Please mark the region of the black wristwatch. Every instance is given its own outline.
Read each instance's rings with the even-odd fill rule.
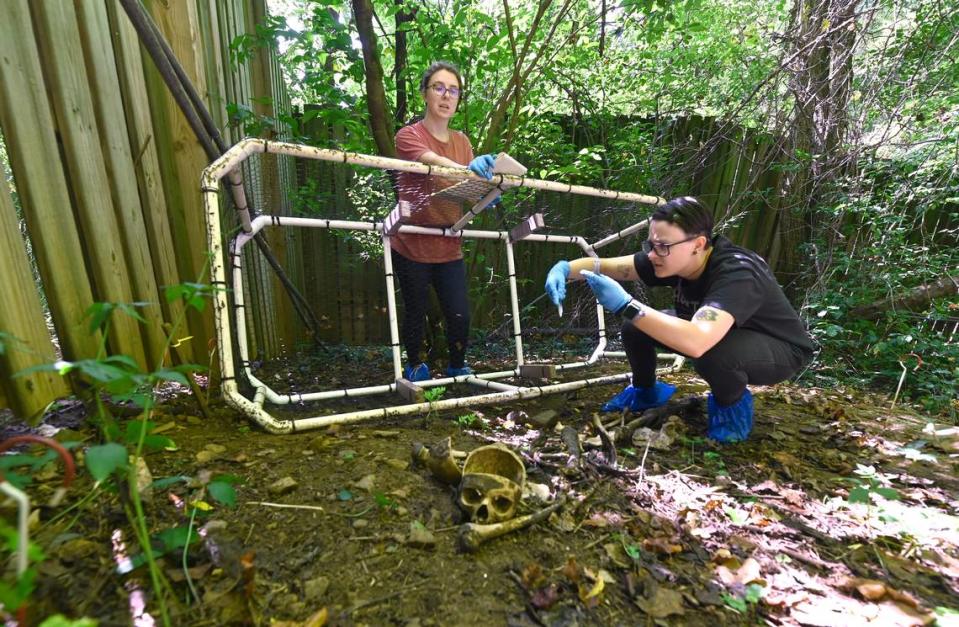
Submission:
[[[636,300],[633,299],[624,306],[619,312],[622,317],[627,320],[632,320],[638,317],[645,315],[642,304]]]

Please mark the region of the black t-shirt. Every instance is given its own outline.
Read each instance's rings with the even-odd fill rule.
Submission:
[[[680,319],[689,320],[701,306],[710,306],[728,313],[733,316],[737,328],[753,330],[786,341],[811,354],[815,350],[815,346],[798,314],[789,302],[765,261],[754,252],[734,245],[725,237],[715,236],[712,243],[712,250],[705,269],[698,279],[691,281],[675,276],[664,278],[656,277],[651,263],[645,253],[637,253],[634,257],[634,264],[641,280],[648,286],[673,286],[676,314]]]

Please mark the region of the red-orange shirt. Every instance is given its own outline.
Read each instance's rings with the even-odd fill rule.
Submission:
[[[406,224],[439,227],[451,226],[464,214],[460,202],[430,198],[432,194],[460,181],[413,173],[398,172],[399,198],[412,204],[412,217]],[[467,137],[459,131],[450,130],[449,142],[442,142],[433,136],[421,121],[398,130],[396,137],[396,147],[399,158],[417,162],[424,153],[429,151],[466,166],[473,158],[472,147]],[[392,248],[408,259],[422,263],[442,263],[463,258],[461,239],[419,234],[398,233],[389,240]]]

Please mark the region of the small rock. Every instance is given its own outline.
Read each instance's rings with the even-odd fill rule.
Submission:
[[[198,463],[207,463],[221,457],[221,454],[205,449],[200,451],[196,455],[196,459]]]
[[[352,484],[356,487],[368,491],[368,492],[372,490],[375,484],[375,475],[370,474],[365,476],[361,479]]]
[[[186,416],[186,420],[188,424],[194,426],[198,426],[203,424],[203,420],[201,418],[194,416]]]
[[[396,510],[397,515],[404,517],[404,516],[408,515],[409,511],[406,507],[400,506],[398,506]]]
[[[309,605],[318,603],[326,593],[329,587],[330,583],[329,579],[324,576],[320,576],[307,580],[304,584],[304,602]]]
[[[204,449],[218,454],[226,452],[227,448],[223,445],[210,443],[205,446]]]
[[[53,439],[60,443],[80,441],[84,441],[91,436],[78,431],[70,429],[59,429],[53,437]]]
[[[273,483],[267,488],[269,493],[273,495],[279,495],[286,494],[293,491],[298,487],[298,483],[291,477],[287,476]]]
[[[409,466],[409,462],[404,460],[397,459],[391,458],[385,460],[386,464],[396,469],[401,470],[406,470]]]
[[[416,548],[431,549],[435,547],[436,541],[434,534],[427,529],[423,524],[417,521],[413,521],[410,525],[410,531],[406,543],[409,546]]]
[[[307,449],[302,451],[302,456],[305,457],[312,457],[316,453],[312,450]]]
[[[400,435],[400,431],[384,430],[375,430],[371,432],[374,436],[388,438],[392,438]]]
[[[328,436],[320,435],[315,437],[309,442],[308,447],[311,451],[319,452],[328,447],[332,444],[332,440]]]
[[[367,527],[369,525],[369,521],[361,518],[357,518],[352,521],[352,528],[359,529]]]
[[[547,502],[551,500],[551,492],[548,485],[527,481],[523,487],[523,495],[525,496],[541,502]]]
[[[97,546],[95,542],[86,539],[80,538],[65,542],[57,552],[57,558],[61,561],[70,564],[92,556],[96,554]]]
[[[559,411],[548,409],[531,416],[527,421],[539,429],[549,429],[555,426],[559,418]]]

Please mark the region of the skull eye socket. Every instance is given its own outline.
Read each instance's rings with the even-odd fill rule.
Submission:
[[[473,488],[467,488],[461,491],[461,496],[464,503],[472,505],[478,504],[482,502],[484,497],[482,493]]]
[[[500,513],[504,513],[509,511],[513,505],[513,500],[503,496],[499,496],[493,499],[492,504],[493,509]]]

